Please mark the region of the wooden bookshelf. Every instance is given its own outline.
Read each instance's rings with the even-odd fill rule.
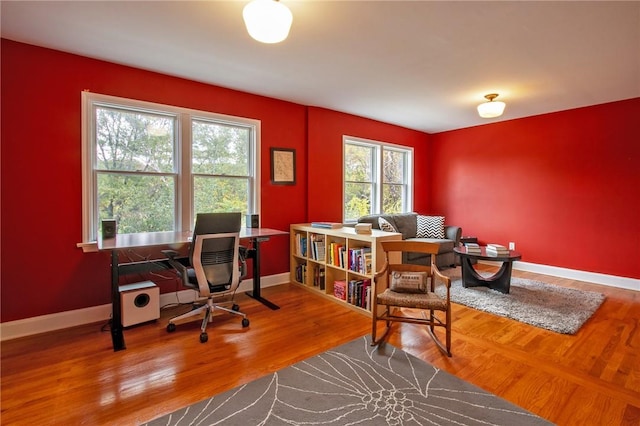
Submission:
[[[384,266],[384,254],[380,245],[381,241],[402,240],[402,234],[376,230],[372,230],[371,234],[357,234],[352,226],[332,229],[312,227],[310,223],[294,224],[290,226],[290,281],[338,303],[344,304],[360,312],[370,314],[371,296],[376,290],[374,279],[375,272]],[[344,288],[344,297],[340,298],[337,289],[342,282]],[[378,282],[378,289],[386,287],[386,283]],[[397,259],[392,259],[393,262],[400,262],[399,254]]]

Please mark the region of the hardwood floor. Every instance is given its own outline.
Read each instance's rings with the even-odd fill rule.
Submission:
[[[97,425],[108,424],[129,425],[144,422],[242,384],[370,332],[370,318],[292,285],[265,288],[262,295],[282,307],[275,312],[242,294],[237,300],[252,321],[249,329],[242,329],[238,318],[227,316],[217,318],[209,330],[209,343],[200,344],[197,322],[181,325],[172,335],[165,332],[166,318],[188,308],[184,306],[163,311],[161,321],[126,330],[127,351],[112,352],[110,333],[101,331],[101,323],[3,342],[1,359],[2,425]],[[603,292],[608,297],[597,312],[575,336],[562,335],[457,305],[453,309],[453,358],[447,358],[439,352],[425,331],[414,325],[401,324],[389,338],[390,343],[436,366],[560,425],[640,425],[640,292],[613,288],[529,273],[514,271],[514,276],[537,279],[559,285]]]

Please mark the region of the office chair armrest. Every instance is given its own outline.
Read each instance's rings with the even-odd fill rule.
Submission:
[[[188,257],[178,257],[180,253],[177,251],[168,249],[160,251],[167,257],[169,265],[175,270],[180,279],[184,282],[188,282],[188,274],[187,269]]]
[[[167,250],[161,250],[161,253],[166,257],[169,259],[175,259],[178,257],[179,253],[178,251],[169,249],[165,249]]]

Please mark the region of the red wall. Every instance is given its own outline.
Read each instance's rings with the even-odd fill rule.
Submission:
[[[342,134],[410,146],[415,149],[414,209],[419,212],[445,214],[447,223],[462,225],[465,234],[476,234],[483,242],[516,242],[524,261],[640,279],[638,211],[640,180],[638,171],[640,99],[626,101],[431,135],[334,111],[291,103],[14,42],[3,39],[1,49],[1,150],[1,322],[110,303],[109,259],[106,253],[83,253],[75,244],[81,241],[81,90],[258,119],[262,122],[261,176],[261,220],[264,227],[288,229],[289,224],[314,220],[342,220]],[[297,156],[297,183],[293,186],[275,186],[270,183],[269,149],[273,147],[295,148]],[[264,244],[262,274],[271,275],[288,271],[288,238],[276,237]],[[176,290],[175,280],[158,282],[163,292]]]
[[[430,195],[427,182],[423,177],[427,175],[427,168],[429,149],[428,140],[429,136],[425,133],[322,108],[309,107],[308,118],[308,168],[308,183],[309,187],[307,205],[309,221],[342,221],[343,167],[342,145],[343,135],[414,147],[415,180],[414,193],[414,211],[428,213]]]
[[[306,157],[306,107],[299,105],[159,74],[14,42],[2,39],[2,195],[2,239],[1,322],[110,303],[109,257],[104,253],[83,253],[76,245],[81,239],[81,91],[87,89],[93,92],[258,119],[262,122],[261,177],[262,208],[260,213],[263,226],[288,230],[289,224],[306,221],[306,164],[298,161],[297,186],[275,186],[270,183],[270,147],[294,148],[302,158]],[[275,237],[263,245],[262,274],[268,275],[288,271],[288,237]],[[163,291],[176,291],[175,280],[159,283]]]
[[[109,258],[106,253],[84,253],[75,246],[81,239],[81,92],[86,89],[98,93],[258,119],[262,124],[261,173],[261,226],[288,230],[290,224],[316,220],[316,213],[324,220],[341,220],[342,134],[414,146],[417,160],[421,165],[416,170],[416,209],[426,206],[428,195],[420,176],[426,174],[426,134],[362,118],[304,106],[33,46],[2,39],[1,62],[2,80],[1,237],[1,322],[9,321],[110,303],[110,279]],[[294,148],[296,152],[297,181],[295,186],[271,185],[270,180],[270,147]],[[289,246],[287,237],[275,237],[263,244],[261,273],[265,275],[287,272]],[[163,292],[176,291],[176,280],[156,280]],[[313,208],[314,215],[307,215],[307,207]],[[321,179],[330,176],[330,186]],[[308,175],[314,182],[308,186]],[[315,148],[308,153],[308,144]],[[133,277],[136,281],[147,277]]]
[[[505,244],[513,240],[523,256],[521,261],[640,279],[640,223],[638,216],[640,205],[640,98],[436,134],[431,136],[432,154],[429,171],[433,209],[445,212],[448,222],[463,226],[463,234],[477,236],[481,241]]]

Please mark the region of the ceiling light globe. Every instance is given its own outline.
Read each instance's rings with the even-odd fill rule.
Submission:
[[[477,106],[478,114],[483,118],[494,118],[502,115],[506,106],[504,102],[498,101],[490,101]]]
[[[276,0],[253,0],[244,7],[243,12],[243,17],[249,35],[256,40],[265,43],[279,43],[287,38],[292,22],[292,13],[285,5]]]

